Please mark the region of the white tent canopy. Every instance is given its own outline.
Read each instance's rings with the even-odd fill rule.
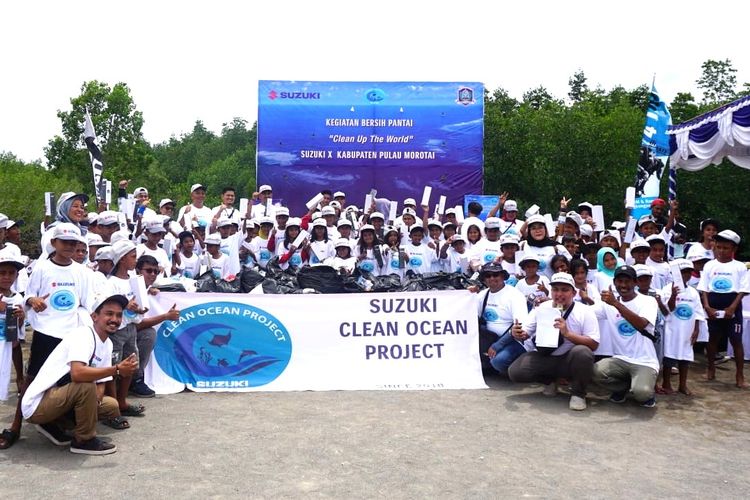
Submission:
[[[666,133],[670,136],[670,148],[672,152],[670,162],[672,168],[693,171],[700,170],[711,164],[718,165],[726,158],[741,167],[750,169],[750,95],[678,125],[670,126]]]

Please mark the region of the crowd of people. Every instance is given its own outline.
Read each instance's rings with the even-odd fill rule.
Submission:
[[[624,221],[597,228],[590,202],[573,206],[563,197],[557,221],[544,217],[532,206],[521,220],[517,203],[504,193],[486,218],[480,219],[482,205],[470,202],[466,215],[459,206],[438,213],[408,197],[396,217],[391,200],[375,198],[365,208],[349,205],[344,192],[322,191],[307,203],[308,211],[292,215],[287,207],[274,205],[272,186],[262,185],[243,206],[234,187],[223,188],[219,207],[205,206],[206,186],[192,185],[189,204],[179,208],[171,198],[153,202],[147,189],[141,186],[128,193],[128,181],[119,182],[119,210],[90,211],[88,195],[70,192],[60,195],[54,215],[44,223],[38,260],[23,256],[18,245],[20,224],[0,213],[0,312],[7,319],[0,323],[0,399],[7,399],[11,372],[15,372],[19,397],[13,424],[0,435],[0,450],[12,446],[19,437],[23,418],[56,445],[69,445],[72,453],[111,454],[117,447],[96,437],[97,421],[119,430],[129,428],[128,417],[144,417],[146,408],[128,398],[155,396],[143,379],[160,323],[180,318],[176,307],[161,315],[149,311],[144,296],[158,293],[157,283],[187,282],[207,273],[229,281],[245,269],[266,270],[270,263],[284,269],[326,265],[347,276],[358,271],[400,278],[442,271],[478,277],[483,286],[471,288],[477,295],[482,367],[516,382],[543,383],[545,394],[555,395],[559,383],[570,384],[570,409],[585,410],[587,387],[593,382],[611,391],[610,402],[622,403],[630,396],[645,408],[656,406],[655,394],[673,394],[672,373],[678,375],[677,391],[690,395],[686,378],[696,342],[706,342],[707,379],[715,379],[715,364],[724,341],[733,347],[737,387],[745,387],[742,300],[750,291],[748,267],[735,259],[741,237],[712,218],[701,222],[699,241],[687,243],[677,202],[653,201],[650,213],[632,222],[627,210]],[[33,331],[27,369],[23,371],[25,324]]]

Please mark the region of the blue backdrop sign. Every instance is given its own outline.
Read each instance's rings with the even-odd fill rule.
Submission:
[[[419,198],[425,185],[431,185],[436,200],[438,195],[448,196],[447,207],[460,204],[465,194],[482,193],[483,153],[483,84],[474,82],[450,83],[399,82],[323,82],[259,81],[257,184],[271,184],[275,197],[284,197],[293,213],[305,212],[304,203],[322,189],[341,190],[347,193],[347,203],[361,206],[367,193],[373,188],[378,189],[378,196],[400,201],[407,197]]]

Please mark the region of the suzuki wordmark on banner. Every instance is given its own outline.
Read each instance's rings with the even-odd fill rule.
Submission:
[[[162,323],[158,328],[153,360],[157,374],[152,366],[149,383],[159,392],[181,391],[182,384],[195,391],[393,390],[458,389],[486,388],[478,355],[477,304],[476,295],[466,291],[425,292],[328,295],[295,295],[275,296],[199,293],[161,293],[150,301],[154,315],[166,311],[175,303],[180,312],[179,320]]]
[[[380,196],[401,202],[406,197],[417,198],[429,184],[435,193],[447,196],[447,206],[460,205],[465,194],[481,194],[483,186],[483,84],[474,82],[326,82],[260,81],[258,101],[257,185],[270,184],[274,191],[274,200],[278,199],[294,213],[306,213],[304,202],[323,189],[345,191],[349,204],[361,206],[367,193],[374,188]]]

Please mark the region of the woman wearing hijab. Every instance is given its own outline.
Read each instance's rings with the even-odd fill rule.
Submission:
[[[526,255],[535,255],[539,260],[539,266],[538,271],[540,275],[543,275],[550,279],[553,273],[550,263],[552,258],[556,255],[563,255],[569,260],[572,258],[563,245],[559,244],[548,236],[546,222],[543,216],[537,214],[530,217],[526,220],[526,240],[521,243],[519,250]]]
[[[594,284],[599,292],[607,290],[613,285],[614,273],[618,265],[617,255],[614,249],[610,247],[603,247],[598,250],[597,255],[597,271],[594,277]]]
[[[58,201],[55,221],[48,225],[42,235],[41,242],[41,246],[42,254],[39,259],[45,259],[51,251],[52,228],[61,223],[73,223],[80,231],[82,236],[85,237],[87,232],[87,228],[81,225],[81,221],[87,218],[87,214],[85,206],[90,198],[85,194],[70,192],[66,192],[61,195]]]

